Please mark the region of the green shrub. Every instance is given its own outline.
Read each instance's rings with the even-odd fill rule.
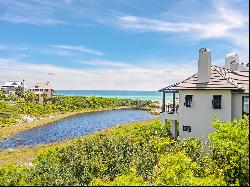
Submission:
[[[169,137],[169,125],[161,125],[158,119],[132,124],[134,125],[116,127],[104,132],[100,132],[82,139],[81,138],[62,148],[53,148],[37,156],[33,163],[34,167],[20,166],[6,166],[1,168],[0,173],[0,185],[7,185],[101,185],[105,186],[110,185],[123,186],[156,185],[160,185],[201,186],[248,185],[249,167],[248,117],[245,117],[239,121],[227,122],[220,122],[216,119],[213,123],[215,130],[209,137],[210,141],[209,144],[202,144],[201,140],[197,138],[189,138],[176,141]]]
[[[19,186],[30,185],[28,184],[28,180],[31,176],[30,175],[30,171],[28,167],[26,166],[17,166],[10,164],[3,167],[1,167],[0,170],[0,185],[3,186]]]
[[[221,122],[215,119],[213,123],[213,127],[217,130],[209,136],[210,142],[209,146],[210,150],[210,156],[212,160],[217,166],[219,168],[224,172],[226,182],[230,185],[239,182],[239,184],[244,186],[249,184],[249,119],[246,115],[242,119],[238,120],[235,119],[231,122]]]
[[[154,182],[152,182],[156,185],[179,186],[191,186],[204,185],[209,186],[222,185],[226,185],[226,183],[220,178],[216,178],[215,176],[211,176],[202,178],[195,177],[194,174],[194,170],[196,170],[197,164],[196,162],[193,162],[191,158],[187,156],[186,155],[184,151],[163,155],[160,158],[159,164],[154,168],[153,176]]]

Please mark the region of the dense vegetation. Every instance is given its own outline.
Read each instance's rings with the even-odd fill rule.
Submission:
[[[50,100],[43,104],[36,102],[32,102],[35,96],[32,92],[27,92],[29,93],[24,94],[24,98],[18,98],[17,96],[11,95],[7,98],[3,98],[6,100],[10,100],[10,99],[14,100],[14,103],[7,103],[0,99],[0,127],[2,127],[14,125],[20,122],[22,115],[26,115],[38,118],[45,117],[56,114],[69,112],[80,111],[90,109],[111,109],[121,107],[134,107],[142,109],[148,109],[157,108],[156,102],[141,100],[122,99],[110,98],[94,97],[72,96],[55,96],[49,99]]]
[[[249,185],[248,179],[249,175],[249,134],[248,117],[245,117],[239,121],[227,122],[221,122],[214,120],[213,125],[216,131],[209,136],[209,142],[204,144],[200,139],[195,138],[191,138],[175,141],[170,138],[169,126],[160,124],[158,119],[134,124],[129,126],[112,128],[108,131],[98,133],[76,141],[62,148],[53,148],[37,156],[31,165],[7,165],[0,169],[0,185],[131,185],[234,185]]]

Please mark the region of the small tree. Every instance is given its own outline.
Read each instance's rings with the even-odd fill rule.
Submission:
[[[24,93],[24,87],[20,86],[18,86],[15,91],[16,91],[16,95],[20,98],[21,97],[23,97]]]
[[[49,98],[46,93],[43,93],[42,95],[43,99],[43,103],[47,103],[49,100]]]
[[[0,99],[3,99],[4,97],[4,90],[0,89]]]
[[[33,101],[38,99],[37,95],[34,93],[30,91],[29,91],[25,93],[24,96],[25,100],[28,101]]]

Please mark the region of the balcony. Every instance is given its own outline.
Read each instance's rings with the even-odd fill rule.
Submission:
[[[162,125],[166,123],[166,119],[171,120],[179,120],[179,114],[178,110],[179,106],[179,100],[180,99],[176,98],[176,94],[180,92],[178,90],[174,90],[165,89],[161,90],[158,90],[163,93],[162,104],[162,111],[160,115]],[[172,102],[170,101],[169,100],[167,106],[166,104],[166,92],[167,94],[171,93],[172,95]]]
[[[165,111],[160,113],[161,119],[165,121],[165,119],[172,120],[179,120],[179,110],[178,112],[179,107],[178,106],[174,107],[172,106],[174,105],[170,104],[165,106]]]

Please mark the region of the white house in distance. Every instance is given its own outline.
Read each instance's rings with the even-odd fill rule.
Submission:
[[[214,130],[211,123],[215,115],[220,121],[231,121],[235,118],[241,118],[243,114],[249,115],[249,65],[240,64],[238,58],[237,54],[233,53],[227,55],[225,59],[225,64],[224,68],[212,65],[211,64],[211,53],[209,49],[205,48],[201,48],[199,51],[198,72],[185,80],[161,89],[158,91],[163,93],[163,102],[161,115],[161,123],[165,124],[167,119],[170,120],[171,126],[171,131],[174,137],[174,138],[193,137],[200,137],[203,141],[207,140],[207,136]],[[173,103],[170,107],[165,105],[165,93],[173,93]],[[178,109],[175,105],[175,97],[176,93],[179,93],[179,104]]]
[[[23,81],[6,81],[1,87],[2,90],[3,88],[4,92],[4,93],[6,96],[10,94],[14,94],[16,93],[16,89],[19,87],[27,88],[26,87],[24,83],[24,79]]]
[[[38,96],[39,102],[43,103],[44,100],[43,95],[45,95],[49,98],[53,96],[54,89],[53,88],[50,84],[49,86],[49,82],[45,83],[38,83],[29,88],[29,92],[30,91],[34,93]]]

